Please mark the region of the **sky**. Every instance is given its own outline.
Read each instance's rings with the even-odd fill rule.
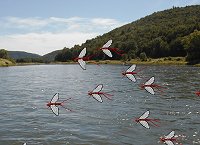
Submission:
[[[190,5],[200,5],[200,0],[0,0],[0,49],[5,49],[11,51],[24,51],[41,55],[46,54],[55,50],[63,49],[65,47],[70,48],[77,44],[81,45],[83,43],[87,40],[103,34],[123,25],[134,21],[158,11],[172,8],[174,6],[182,7]]]

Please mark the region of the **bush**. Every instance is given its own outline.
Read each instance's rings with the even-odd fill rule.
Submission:
[[[122,59],[124,62],[128,60],[128,55],[126,54],[125,53],[122,57]]]
[[[140,60],[145,61],[147,61],[147,57],[145,52],[141,52],[143,53],[140,53]]]
[[[181,61],[181,58],[176,58],[176,61]]]
[[[6,50],[5,49],[1,49],[0,52],[0,58],[7,59],[8,58],[8,54]]]
[[[173,59],[170,57],[168,57],[168,60],[171,61]]]
[[[188,63],[199,63],[200,61],[200,46],[199,48],[200,44],[200,31],[196,30],[194,32],[184,37],[183,36],[182,42],[184,45],[184,47],[187,52],[186,60],[190,62]]]

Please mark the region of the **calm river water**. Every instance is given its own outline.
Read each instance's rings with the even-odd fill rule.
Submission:
[[[87,70],[83,70],[77,65],[34,65],[32,66],[26,66],[6,67],[0,68],[0,145],[21,145],[25,142],[29,145],[64,145],[68,144],[73,145],[151,145],[164,144],[159,142],[159,138],[174,130],[176,135],[179,135],[179,141],[185,145],[200,144],[200,98],[193,93],[200,89],[200,67],[178,66],[166,66],[138,65],[136,69],[145,68],[141,71],[136,83],[132,82],[121,74],[122,71],[126,70],[129,66],[117,65],[87,65]],[[60,101],[71,97],[73,99],[64,105],[73,110],[73,112],[67,111],[61,107],[59,116],[55,116],[50,109],[46,107],[46,103],[50,100],[55,93],[60,93]],[[168,88],[164,93],[157,92],[154,96],[143,90],[140,89],[139,84],[143,83],[154,75],[155,83]],[[151,126],[148,130],[133,120],[138,117],[148,110],[151,112],[148,118],[153,118],[160,119],[159,127]],[[100,103],[87,95],[88,91],[93,90],[99,83],[104,85],[103,91],[114,95],[110,101],[103,96],[103,103]]]

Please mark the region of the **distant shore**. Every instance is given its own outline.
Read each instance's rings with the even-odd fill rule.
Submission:
[[[117,60],[106,60],[97,62],[95,63],[103,64],[126,64],[124,65],[133,64],[147,64],[151,65],[151,64],[155,65],[153,64],[158,65],[185,65],[188,63],[184,60],[186,59],[182,57],[178,57],[174,58],[167,58],[151,59],[147,59],[146,61],[142,61],[139,59],[133,59],[129,61]],[[90,61],[87,63],[94,63],[96,62],[94,61]]]
[[[119,64],[128,65],[135,64],[158,65],[187,65],[187,63],[184,57],[165,57],[167,58],[150,59],[152,58],[145,60],[147,61],[142,61],[139,59],[133,59],[129,61],[119,60],[102,60],[98,61],[90,60],[92,61],[87,61],[88,64]],[[17,63],[15,64],[10,61],[4,59],[0,59],[0,66],[17,66],[34,65],[41,65],[48,64],[46,65],[63,64],[76,64],[77,62],[72,61],[64,62],[60,62],[42,63]],[[200,68],[200,64],[196,64],[194,65],[191,66],[199,66]]]
[[[152,58],[145,60],[147,61],[142,61],[139,59],[133,59],[129,61],[117,60],[106,60],[95,62],[97,61],[88,61],[89,65],[90,63],[93,64],[119,64],[128,65],[135,64],[152,65],[188,65],[188,63],[185,59],[185,57],[166,57],[167,58],[150,59]],[[191,65],[192,66],[196,66],[200,67],[200,62],[199,64]]]

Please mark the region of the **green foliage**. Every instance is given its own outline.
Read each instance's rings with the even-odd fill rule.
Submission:
[[[15,64],[15,60],[9,57],[8,55],[8,51],[4,49],[1,49],[0,52],[0,58],[6,59],[4,61],[6,64],[7,62],[11,64],[8,65],[14,65]],[[0,64],[0,66],[1,66],[1,65]]]
[[[140,56],[139,56],[142,62],[143,61],[147,61],[147,57],[145,52],[140,53]]]
[[[186,60],[193,64],[198,63],[200,62],[200,31],[195,30],[194,32],[189,35],[185,36],[182,40],[182,41],[184,45],[185,50],[187,51],[187,55]]]
[[[37,54],[29,53],[22,51],[8,51],[8,53],[9,57],[10,57],[16,60],[18,59],[25,58],[37,58],[41,57],[41,56]]]
[[[73,59],[73,54],[75,54],[75,49],[72,51],[68,48],[65,48],[55,56],[55,61],[59,61],[63,62],[72,60]],[[77,55],[74,55],[74,57],[75,56]]]
[[[0,58],[6,59],[10,58],[8,56],[8,54],[7,50],[3,49],[1,49],[0,52]]]
[[[187,55],[187,60],[192,59],[189,50],[193,51],[197,49],[184,49],[185,47],[182,42],[182,39],[187,36],[194,32],[194,30],[200,30],[200,4],[195,6],[189,6],[182,8],[174,7],[171,9],[159,12],[156,12],[151,15],[147,16],[136,21],[115,29],[107,33],[87,41],[80,46],[76,45],[70,49],[63,49],[60,53],[56,55],[55,60],[58,61],[67,61],[71,60],[75,57],[77,57],[79,52],[85,47],[87,48],[87,55],[96,54],[96,56],[92,59],[100,60],[109,59],[113,59],[117,60],[121,59],[125,60],[126,57],[122,57],[113,52],[113,56],[114,57],[110,58],[104,55],[98,48],[102,47],[108,40],[112,39],[113,41],[111,47],[118,48],[123,51],[127,56],[128,60],[139,57],[141,53],[145,52],[146,56],[151,58],[170,57],[168,56],[179,57],[179,56],[183,57]],[[198,43],[192,43],[195,45]]]
[[[148,43],[148,48],[144,48],[144,49],[148,56],[152,57],[153,58],[164,57],[169,55],[169,46],[167,42],[160,37],[154,39]]]
[[[125,63],[128,59],[128,56],[129,55],[125,54],[122,56],[122,59]]]
[[[178,56],[182,56],[182,57],[186,56],[186,52],[182,43],[182,37],[180,37],[176,38],[176,39],[171,41],[169,45],[170,49],[170,54],[169,55],[173,57]]]
[[[43,59],[45,63],[47,63],[51,62],[55,60],[55,56],[63,50],[57,50],[55,51],[54,51],[42,56],[41,58]]]
[[[15,61],[14,63],[7,59],[4,59],[0,58],[0,66],[14,66],[15,65]]]
[[[21,59],[17,59],[16,62],[19,63],[43,63],[44,62],[42,58],[19,58]]]
[[[12,62],[14,64],[17,62],[12,58],[9,57],[8,60]]]

